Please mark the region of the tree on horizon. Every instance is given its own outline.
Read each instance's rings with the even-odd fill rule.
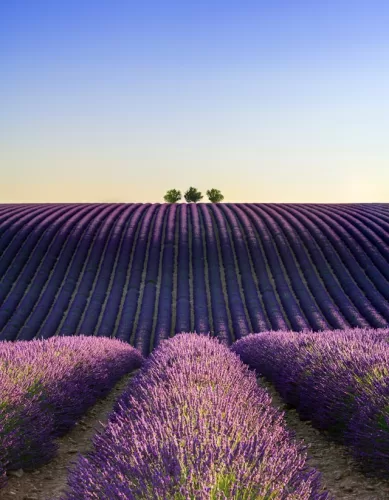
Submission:
[[[224,198],[220,190],[213,188],[211,190],[207,190],[206,193],[206,194],[208,197],[209,201],[213,202],[211,203],[216,203],[221,202]]]
[[[192,203],[196,203],[202,199],[203,197],[202,193],[195,188],[194,187],[190,187],[185,193],[184,196],[187,203],[194,202]]]
[[[182,196],[180,191],[175,189],[169,189],[164,196],[164,198],[165,202],[170,203],[175,203],[181,200]]]

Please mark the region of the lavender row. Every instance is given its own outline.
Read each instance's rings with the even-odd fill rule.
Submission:
[[[229,204],[234,211],[234,213],[242,226],[245,234],[247,243],[251,256],[254,267],[254,271],[258,281],[259,291],[264,304],[271,328],[275,330],[285,329],[288,327],[286,318],[282,310],[281,305],[277,297],[277,292],[271,281],[271,276],[269,272],[267,260],[262,250],[261,240],[257,236],[257,228],[254,220],[249,218],[247,211],[247,207],[243,204]]]
[[[328,494],[320,491],[319,473],[308,469],[305,448],[286,430],[282,414],[272,406],[269,394],[257,385],[255,375],[226,347],[214,339],[195,334],[179,334],[172,339],[166,340],[152,353],[116,405],[104,430],[94,437],[94,450],[85,456],[81,456],[75,468],[70,472],[65,500],[110,499],[146,500],[174,498],[179,499],[195,498],[199,500],[276,498],[282,500],[322,500],[330,498]]]
[[[202,233],[204,236],[206,247],[206,256],[208,268],[208,280],[210,287],[211,303],[214,333],[219,338],[226,344],[231,344],[232,334],[228,320],[227,307],[223,291],[220,274],[220,269],[223,263],[219,261],[217,243],[215,234],[215,230],[210,213],[202,203],[199,210],[199,219],[202,226]]]
[[[33,469],[51,459],[55,454],[57,447],[55,438],[67,432],[96,400],[106,394],[123,375],[141,366],[143,359],[139,352],[127,344],[107,338],[81,337],[57,337],[45,340],[10,342],[0,342],[0,398],[1,404],[0,427],[0,475],[4,482],[6,470],[25,469]]]
[[[239,338],[245,336],[250,332],[250,328],[238,282],[239,266],[237,266],[234,257],[233,248],[227,226],[226,221],[221,212],[211,205],[212,213],[218,228],[222,260],[222,265],[224,269],[226,285],[226,291],[228,299],[228,307],[231,312],[232,322],[232,328]]]
[[[89,296],[93,288],[94,283],[104,257],[106,248],[112,236],[113,230],[120,216],[127,207],[124,205],[118,205],[106,218],[99,231],[98,236],[90,246],[88,254],[83,266],[83,270],[81,274],[80,279],[77,284],[76,293],[73,297],[70,304],[66,322],[59,328],[59,335],[71,335],[75,333],[81,333],[78,326],[82,320],[84,311],[87,309]]]
[[[92,286],[89,291],[87,305],[84,310],[77,327],[76,331],[82,332],[86,334],[92,334],[95,330],[106,294],[109,287],[109,283],[114,264],[115,258],[122,241],[137,205],[132,204],[125,207],[125,211],[121,212],[119,217],[114,224],[106,245],[104,254],[100,260],[100,266],[97,267],[96,272]]]
[[[134,247],[138,232],[141,226],[142,221],[149,205],[145,205],[137,204],[137,208],[129,223],[128,227],[124,232],[122,245],[118,251],[116,267],[114,273],[112,285],[100,312],[99,323],[96,328],[96,335],[101,336],[110,336],[115,330],[116,321],[121,318],[122,307],[124,300],[124,292],[127,288],[132,265],[131,258],[132,250]]]
[[[70,238],[71,235],[77,232],[74,227],[89,211],[86,207],[78,208],[76,206],[72,214],[70,211],[58,219],[57,231],[54,237],[48,234],[45,236],[49,244],[45,252],[36,252],[36,259],[31,258],[26,269],[30,269],[34,274],[29,276],[27,281],[22,279],[24,273],[22,273],[12,294],[13,300],[18,300],[14,303],[15,313],[9,319],[3,328],[7,333],[7,338],[22,340],[29,340],[35,336],[38,323],[35,322],[28,327],[24,328],[26,322],[32,314],[38,310],[43,312],[45,305],[39,303],[39,297],[52,271],[67,259],[61,252],[66,242],[70,239],[74,241],[74,237]]]
[[[23,228],[27,222],[43,212],[45,210],[44,206],[32,207],[28,205],[20,205],[19,208],[2,208],[0,224],[0,257],[2,257],[10,244],[11,244],[19,229]],[[2,271],[7,268],[0,266],[0,277],[3,273]],[[12,258],[12,253],[8,256]]]
[[[138,307],[138,303],[141,285],[148,239],[149,235],[153,228],[158,205],[151,205],[142,220],[138,238],[134,243],[135,247],[130,276],[129,277],[128,288],[123,291],[125,295],[120,317],[114,335],[121,340],[131,341],[133,334],[134,324],[136,312]]]
[[[315,298],[317,280],[311,288],[310,276],[312,278],[312,271],[307,278],[303,273],[308,271],[305,266],[306,262],[299,262],[298,255],[288,242],[283,228],[269,214],[266,210],[259,206],[252,207],[256,212],[257,216],[261,217],[274,242],[274,249],[279,254],[282,265],[278,263],[279,266],[289,278],[291,285],[291,290],[296,298],[301,309],[301,314],[305,316],[307,322],[311,325],[314,330],[322,330],[328,328],[328,324],[323,315]],[[306,328],[306,325],[302,324],[302,329]]]
[[[189,210],[186,204],[179,205],[179,234],[178,243],[177,266],[177,294],[175,333],[178,333],[184,331],[190,331],[190,312],[189,269],[189,258],[188,235],[188,218]]]
[[[386,279],[389,279],[389,271],[387,265],[387,261],[389,258],[389,252],[387,246],[379,234],[375,234],[369,227],[370,224],[377,229],[377,224],[366,219],[365,217],[352,215],[346,210],[337,213],[330,207],[321,207],[320,211],[320,215],[324,214],[329,215],[325,219],[328,223],[342,232],[349,245],[347,245],[351,252],[354,252],[362,268],[371,273],[372,279],[375,284],[382,280],[373,267],[375,266],[379,272],[383,274]],[[378,233],[381,233],[384,227],[388,228],[388,224],[382,221],[382,227],[378,226]],[[382,287],[379,291],[386,292]],[[377,275],[378,282],[374,279]],[[357,242],[357,247],[354,243]]]
[[[314,426],[321,430],[327,431],[332,438],[350,447],[356,459],[367,469],[379,474],[389,474],[389,329],[374,330],[352,329],[344,331],[328,331],[320,333],[268,332],[255,335],[250,335],[234,344],[231,348],[245,363],[272,382],[285,401],[296,408],[302,419],[311,421]]]
[[[345,207],[345,213],[350,215],[351,222],[358,221],[358,228],[370,241],[376,245],[380,252],[388,261],[388,257],[389,231],[389,222],[388,218],[381,217],[371,211],[361,210],[356,207],[350,206],[352,207]]]
[[[51,214],[60,211],[60,207],[56,206],[47,207],[46,205],[39,208],[30,207],[24,212],[14,214],[12,211],[9,219],[4,219],[1,225],[1,246],[0,275],[2,279],[6,276],[13,281],[29,254],[27,251],[18,255],[20,249],[24,246],[30,245],[31,241],[37,234],[40,228],[41,223]],[[4,290],[0,289],[0,293],[7,293],[8,289]]]
[[[43,286],[38,289],[36,304],[18,333],[17,340],[29,340],[35,337],[41,329],[55,301],[57,294],[60,289],[61,285],[69,274],[70,268],[80,242],[89,228],[92,224],[94,219],[102,210],[102,206],[96,206],[92,210],[88,209],[83,214],[83,218],[77,222],[76,226],[64,238],[61,253],[57,258],[49,276],[47,276]],[[46,262],[42,260],[42,268],[46,271]],[[14,324],[14,315],[12,318],[12,324]],[[40,335],[44,338],[44,334]]]
[[[361,257],[355,258],[359,246],[356,240],[345,239],[346,231],[342,226],[335,226],[338,232],[334,232],[334,217],[327,220],[325,214],[321,209],[320,216],[315,215],[315,210],[308,210],[303,207],[291,210],[310,230],[320,245],[323,253],[335,272],[345,291],[362,314],[371,325],[377,328],[386,326],[389,315],[389,307],[387,301],[379,292],[382,287],[383,281],[387,283],[383,275],[378,279],[378,273],[368,272],[368,276],[365,275],[364,270],[359,264]],[[371,283],[370,279],[376,280]]]
[[[279,302],[283,309],[284,313],[289,320],[289,324],[294,331],[301,331],[309,328],[308,323],[293,292],[293,288],[289,284],[287,278],[288,276],[282,265],[282,261],[278,255],[278,250],[264,220],[258,215],[262,215],[253,204],[246,212],[253,218],[253,222],[259,236],[264,252],[265,258],[268,264],[279,300]]]
[[[208,277],[206,274],[206,265],[204,249],[204,241],[205,241],[198,211],[196,205],[191,205],[190,208],[192,235],[192,265],[193,287],[194,313],[194,331],[201,333],[207,333],[211,331],[211,326],[212,316],[209,312],[207,288]]]
[[[304,284],[305,292],[311,296],[318,306],[325,320],[331,327],[338,328],[347,328],[349,325],[342,315],[336,302],[330,293],[331,287],[326,287],[321,275],[325,270],[314,265],[312,261],[312,255],[307,247],[305,242],[301,239],[292,225],[274,209],[270,206],[261,204],[261,208],[265,214],[264,217],[273,227],[273,231],[279,230],[285,237],[283,244],[283,249],[279,247],[279,251],[282,256],[285,264],[287,254],[295,258],[299,266]],[[313,321],[311,323],[312,328],[321,329],[326,324],[321,323],[320,328],[317,327]],[[307,299],[303,302],[307,305]]]
[[[162,266],[162,273],[160,287],[160,293],[158,303],[157,321],[155,329],[153,341],[150,343],[150,347],[158,345],[161,340],[167,339],[170,335],[172,318],[171,309],[171,304],[173,285],[174,257],[174,243],[177,212],[177,205],[172,205],[169,211],[166,229]]]
[[[172,206],[155,204],[33,204],[0,206],[0,340],[25,340],[77,334],[115,336],[138,346],[146,353],[158,344],[161,339],[189,329],[218,336],[228,343],[249,333],[270,330],[307,330],[346,329],[350,327],[387,327],[389,323],[389,236],[389,211],[387,205],[207,204],[180,205]],[[164,209],[168,220],[163,233],[158,226]]]
[[[83,270],[87,261],[88,254],[93,246],[95,240],[104,221],[115,208],[113,205],[109,206],[100,205],[103,209],[96,214],[93,209],[89,210],[93,213],[93,219],[87,226],[86,230],[82,235],[78,241],[66,270],[65,276],[59,284],[52,283],[55,287],[55,295],[51,302],[51,308],[45,313],[45,317],[40,326],[36,336],[39,338],[47,338],[58,333],[67,319],[72,299],[76,294]]]
[[[307,264],[317,276],[324,286],[326,298],[321,311],[330,313],[331,328],[348,328],[351,326],[357,326],[368,327],[370,325],[352,302],[350,298],[344,291],[331,267],[323,255],[322,249],[319,244],[315,241],[311,233],[294,214],[278,205],[273,204],[270,208],[272,209],[272,215],[287,221],[289,225],[289,236],[294,239],[298,239],[303,248],[305,253],[309,259]]]
[[[159,266],[160,254],[162,250],[163,233],[164,223],[168,209],[168,205],[163,205],[161,210],[158,211],[156,218],[151,240],[147,265],[147,269],[145,277],[145,284],[143,298],[141,305],[138,323],[136,328],[134,345],[138,349],[145,355],[148,355],[150,351],[150,338],[152,334],[156,297],[156,290],[160,271]]]
[[[224,204],[220,206],[222,214],[225,218],[230,229],[237,260],[238,264],[238,271],[241,276],[244,300],[247,308],[251,330],[256,332],[266,330],[267,328],[267,320],[265,310],[259,296],[258,284],[252,269],[252,265],[248,248],[245,240],[245,236],[237,219],[230,208]]]
[[[5,273],[0,283],[0,303],[2,303],[2,307],[0,311],[0,329],[4,326],[16,308],[37,266],[41,262],[42,256],[42,252],[49,243],[49,239],[44,237],[46,231],[51,236],[55,233],[55,229],[59,229],[59,223],[63,223],[70,216],[69,212],[74,212],[74,206],[72,209],[62,208],[63,209],[54,208],[48,209],[43,220],[39,222],[34,219],[26,224],[25,231],[21,232],[25,239],[24,243],[18,251],[14,251],[14,246],[10,245],[5,253],[2,257],[0,266],[4,266]],[[15,239],[13,243],[17,243]]]

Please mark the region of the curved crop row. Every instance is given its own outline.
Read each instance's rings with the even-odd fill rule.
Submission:
[[[103,432],[95,435],[94,450],[85,457],[81,456],[77,465],[70,473],[68,484],[70,489],[65,495],[66,500],[107,499],[199,499],[237,499],[248,500],[277,498],[281,499],[322,500],[329,498],[329,494],[320,492],[319,476],[316,471],[307,469],[306,454],[302,445],[294,441],[284,424],[282,414],[272,406],[269,394],[257,385],[256,377],[229,349],[213,339],[194,334],[182,334],[162,343],[150,356],[118,402]]]
[[[228,344],[250,333],[271,330],[315,331],[355,327],[366,328],[381,328],[389,326],[389,206],[385,204],[199,204],[33,204],[0,206],[0,340],[47,338],[58,335],[90,335],[115,337],[137,346],[146,355],[162,340],[182,331],[193,330],[199,333],[210,333]]]
[[[158,299],[157,319],[154,331],[154,339],[150,346],[150,352],[154,344],[158,345],[160,341],[167,339],[170,335],[172,318],[171,309],[171,305],[173,286],[174,260],[175,233],[177,212],[177,205],[172,205],[169,210],[165,231],[165,237],[162,255],[162,265],[160,283],[160,291]]]
[[[388,384],[389,370],[389,329],[375,330],[365,330],[356,329],[345,331],[336,331],[306,334],[299,334],[292,332],[273,332],[248,336],[232,345],[232,351],[239,355],[242,361],[272,382],[286,402],[296,408],[302,419],[311,421],[314,426],[329,433],[334,439],[349,446],[355,456],[365,468],[387,476],[389,471],[389,388]]]
[[[123,375],[140,367],[143,361],[141,354],[128,344],[105,338],[96,339],[81,336],[76,338],[62,337],[26,342],[0,342],[0,400],[1,404],[0,427],[0,476],[4,477],[5,470],[32,469],[48,461],[55,454],[57,447],[55,438],[66,433],[95,401],[106,394]]]

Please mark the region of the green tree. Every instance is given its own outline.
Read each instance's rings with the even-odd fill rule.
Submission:
[[[206,195],[207,195],[209,200],[213,203],[217,203],[222,201],[224,198],[220,190],[213,188],[211,189],[206,191]]]
[[[203,198],[203,196],[200,191],[193,187],[190,187],[185,193],[184,195],[186,202],[190,203],[191,202],[197,203],[199,201]]]
[[[165,202],[170,203],[175,203],[180,200],[181,200],[181,192],[178,190],[175,189],[171,189],[167,191],[164,197]]]

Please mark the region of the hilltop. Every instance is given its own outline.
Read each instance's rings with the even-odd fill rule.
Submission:
[[[206,204],[97,204],[48,204],[0,205],[0,340],[18,340],[80,334],[115,337],[127,341],[147,354],[162,340],[182,331],[210,332],[228,345],[249,333],[270,330],[314,331],[355,327],[389,327],[389,204],[238,204],[228,203]]]

